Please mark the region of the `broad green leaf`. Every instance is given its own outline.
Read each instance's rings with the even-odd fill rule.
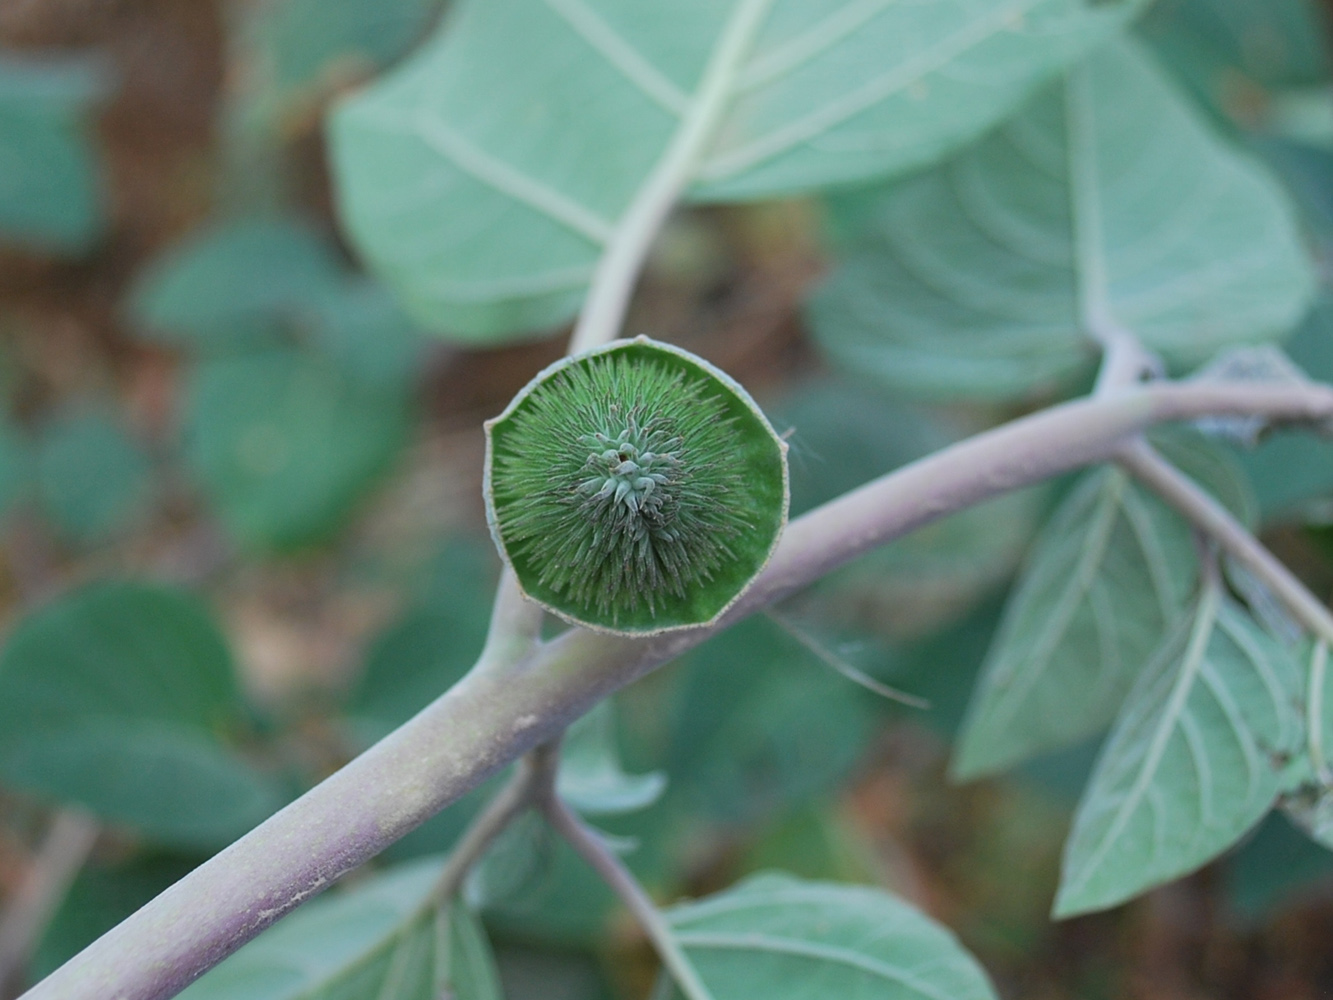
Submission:
[[[297,319],[305,309],[338,293],[347,277],[329,242],[304,224],[290,219],[251,218],[227,221],[203,228],[160,254],[136,279],[129,303],[130,319],[140,336],[202,350],[234,349],[271,344],[282,322]]]
[[[106,540],[142,514],[151,489],[149,459],[114,417],[98,410],[73,410],[58,413],[38,436],[35,463],[37,497],[42,510],[62,535],[76,542],[93,543]]]
[[[0,241],[57,253],[82,253],[101,233],[104,223],[102,183],[89,120],[97,102],[108,92],[107,69],[97,60],[82,56],[27,56],[0,52]]]
[[[836,362],[902,391],[928,395],[1001,399],[1063,384],[1088,371],[1098,356],[1097,333],[1112,325],[1127,328],[1176,366],[1193,366],[1226,345],[1282,336],[1301,319],[1313,290],[1312,273],[1283,192],[1260,166],[1220,139],[1141,51],[1128,41],[1107,45],[989,137],[933,171],[883,191],[856,194],[840,211],[861,213],[867,225],[841,267],[810,304],[816,338]]]
[[[1084,475],[1045,530],[1007,606],[1004,623],[987,656],[960,741],[953,771],[962,778],[994,773],[1034,755],[1064,748],[1102,732],[1115,716],[1126,693],[1151,655],[1185,610],[1196,580],[1196,549],[1187,523],[1118,469],[1105,468]],[[1243,475],[1225,451],[1193,432],[1172,431],[1153,435],[1153,443],[1175,465],[1214,495],[1245,524],[1255,523],[1255,504]]]
[[[283,549],[319,542],[339,528],[392,463],[405,442],[409,421],[409,400],[401,393],[358,384],[329,363],[294,350],[278,350],[199,363],[189,382],[185,461],[232,534],[245,545]]]
[[[359,883],[356,887],[310,903],[238,951],[181,993],[182,1000],[389,1000],[501,1000],[500,986],[488,942],[474,914],[457,902],[438,911],[428,897],[441,868],[437,858],[403,864]]]
[[[1035,85],[1126,22],[1140,5],[1136,0],[1094,5],[1074,0],[938,0],[924,5],[858,0],[831,6],[821,0],[690,0],[663,8],[624,0],[462,0],[452,8],[437,36],[400,68],[344,104],[331,120],[331,145],[342,216],[357,246],[423,324],[459,339],[488,342],[562,322],[576,311],[594,267],[642,194],[686,186],[696,199],[731,200],[789,195],[919,167],[984,130],[1013,109]]]
[[[643,809],[658,800],[665,789],[667,779],[664,773],[656,771],[635,775],[626,773],[621,763],[615,739],[613,705],[611,701],[603,701],[568,730],[563,740],[557,790],[570,805],[587,816],[612,815]]]
[[[282,804],[282,793],[273,780],[257,771],[229,747],[224,735],[244,724],[246,713],[223,639],[207,610],[186,592],[140,583],[103,583],[85,587],[35,611],[17,624],[0,658],[0,778],[18,788],[60,800],[81,803],[108,821],[131,825],[159,842],[192,847],[219,847],[250,828]]]
[[[1194,546],[1188,526],[1116,468],[1102,468],[1084,476],[1047,527],[1007,607],[1001,630],[988,654],[962,732],[953,769],[962,778],[1000,771],[1027,757],[1066,746],[1102,731],[1112,721],[1126,693],[1169,629],[1183,612],[1196,576]]]
[[[822,882],[807,882],[783,874],[758,875],[708,899],[671,908],[666,912],[674,939],[680,944],[715,1000],[753,1000],[760,997],[784,1000],[818,1000],[839,997],[873,1000],[992,1000],[996,996],[984,972],[948,930],[896,898],[876,889]]]
[[[1077,812],[1065,853],[1055,914],[1065,916],[1111,907],[1147,889],[1194,870],[1226,850],[1267,813],[1282,789],[1284,762],[1301,749],[1303,734],[1296,707],[1301,685],[1299,669],[1288,652],[1258,628],[1216,585],[1206,586],[1192,614],[1163,645],[1133,688],[1104,748]]]

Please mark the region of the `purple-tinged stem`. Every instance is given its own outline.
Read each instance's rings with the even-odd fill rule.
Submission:
[[[517,757],[555,736],[603,697],[751,613],[790,594],[861,554],[952,512],[1075,468],[1110,458],[1121,444],[1155,423],[1214,415],[1258,415],[1281,421],[1318,421],[1333,418],[1333,388],[1199,382],[1137,386],[1053,407],[960,442],[856,489],[790,523],[770,564],[723,620],[712,626],[645,639],[630,639],[572,629],[550,643],[534,646],[517,661],[485,656],[468,676],[392,734],[163,893],[28,992],[25,1000],[157,1000],[171,996],[286,913],[398,839]]]

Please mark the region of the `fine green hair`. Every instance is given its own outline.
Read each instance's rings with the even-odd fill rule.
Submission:
[[[699,359],[641,338],[558,364],[529,386],[505,415],[489,424],[488,511],[499,543],[528,593],[572,621],[619,631],[651,631],[703,621],[729,603],[765,561],[786,513],[786,480],[783,447],[740,388]],[[765,433],[755,438],[756,419]]]

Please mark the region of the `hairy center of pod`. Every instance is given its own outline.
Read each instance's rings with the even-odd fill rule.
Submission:
[[[584,468],[590,475],[577,485],[577,492],[585,497],[589,506],[603,511],[609,507],[621,516],[616,521],[629,520],[642,527],[644,521],[658,521],[668,494],[666,490],[680,466],[680,438],[654,433],[651,420],[642,425],[632,413],[618,432],[609,428],[581,436],[579,442],[590,450]]]

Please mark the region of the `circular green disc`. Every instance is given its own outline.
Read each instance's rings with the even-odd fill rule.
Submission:
[[[709,363],[681,349],[642,337],[597,348],[549,366],[522,390],[500,416],[488,422],[485,489],[488,519],[495,541],[529,597],[568,621],[603,631],[645,634],[712,623],[740,596],[767,561],[786,522],[789,492],[785,445],[743,388]]]

